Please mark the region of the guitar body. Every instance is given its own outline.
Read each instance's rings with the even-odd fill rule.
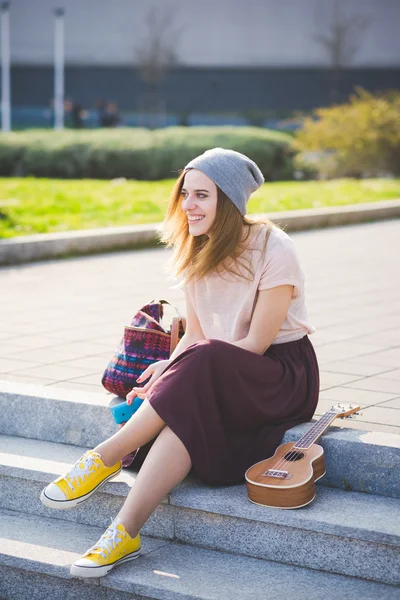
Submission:
[[[248,496],[251,502],[269,507],[290,509],[304,506],[312,502],[315,496],[315,482],[325,474],[324,452],[322,447],[313,443],[308,449],[292,450],[297,442],[291,442],[279,446],[273,456],[257,463],[248,469],[245,474]]]

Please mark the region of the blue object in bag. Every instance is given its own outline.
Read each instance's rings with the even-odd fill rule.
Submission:
[[[143,399],[136,397],[132,403],[129,406],[126,401],[120,403],[109,408],[113,416],[116,423],[120,424],[124,423],[129,420],[132,415],[136,412],[141,405],[143,401]]]

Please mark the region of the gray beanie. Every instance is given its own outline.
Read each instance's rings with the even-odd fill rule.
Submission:
[[[264,178],[258,166],[253,161],[243,154],[232,150],[217,147],[206,151],[202,154],[195,158],[186,165],[185,169],[193,168],[201,171],[211,179],[229,198],[238,209],[242,215],[246,215],[246,205],[250,195],[260,187],[264,182]]]

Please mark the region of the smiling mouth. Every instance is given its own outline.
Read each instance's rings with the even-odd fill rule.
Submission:
[[[189,223],[193,223],[198,222],[204,219],[205,217],[206,216],[203,216],[194,218],[188,217],[188,219]]]

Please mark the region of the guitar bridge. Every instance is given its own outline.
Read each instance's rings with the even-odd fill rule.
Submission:
[[[287,471],[270,469],[261,474],[264,476],[273,477],[279,479],[287,479],[291,478],[292,475]]]

